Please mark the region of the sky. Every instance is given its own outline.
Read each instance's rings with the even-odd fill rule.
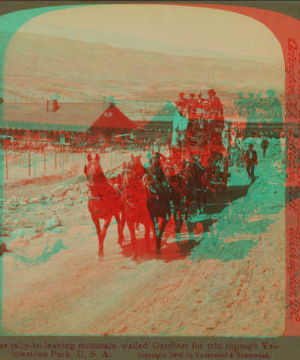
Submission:
[[[18,31],[48,35],[57,36],[94,43],[103,43],[114,47],[159,52],[173,55],[210,56],[214,57],[222,54],[226,57],[241,58],[256,58],[260,60],[283,60],[282,51],[279,43],[270,30],[264,25],[246,16],[223,10],[182,6],[146,4],[104,4],[98,5],[78,7],[49,12],[34,18],[21,27]]]

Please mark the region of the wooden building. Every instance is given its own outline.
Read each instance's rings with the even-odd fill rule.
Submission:
[[[128,118],[115,104],[110,104],[108,107],[95,122],[91,125],[87,131],[88,137],[92,137],[96,139],[103,140],[113,140],[123,136],[124,135],[129,135],[136,127],[135,123]]]

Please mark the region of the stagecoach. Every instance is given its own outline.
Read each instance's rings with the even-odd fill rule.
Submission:
[[[150,245],[150,227],[154,227],[155,249],[158,254],[161,249],[161,241],[165,227],[172,215],[175,221],[175,234],[180,237],[183,223],[185,220],[189,232],[189,236],[193,237],[193,221],[192,217],[202,204],[201,196],[210,202],[210,195],[218,196],[218,190],[226,190],[228,174],[229,140],[224,138],[224,117],[203,106],[203,113],[184,113],[176,108],[173,124],[172,142],[169,157],[166,152],[158,153],[152,149],[153,153],[149,162],[143,165],[139,156],[132,155],[129,163],[123,163],[123,171],[114,178],[108,175],[108,182],[104,181],[100,187],[102,194],[98,195],[98,189],[91,190],[91,196],[88,202],[88,207],[97,230],[99,245],[99,255],[103,255],[103,243],[107,229],[112,217],[116,218],[118,225],[118,242],[122,247],[123,241],[123,229],[126,220],[129,228],[134,256],[139,253],[135,230],[135,223],[142,223],[145,227],[145,243],[149,251]],[[94,184],[99,174],[94,170],[100,167],[98,162],[90,160],[86,166],[85,173]],[[100,218],[105,220],[104,229],[100,228]]]
[[[230,126],[224,122],[223,114],[220,115],[218,112],[212,112],[208,105],[204,103],[201,109],[197,109],[197,113],[191,114],[177,109],[174,116],[172,140],[172,149],[173,157],[179,162],[189,161],[189,159],[198,158],[205,169],[209,176],[210,183],[214,188],[226,189],[227,185],[227,180],[230,175],[228,172],[228,166],[230,154]]]

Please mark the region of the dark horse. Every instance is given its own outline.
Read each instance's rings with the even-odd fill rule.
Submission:
[[[90,191],[90,195],[88,201],[88,208],[91,214],[91,216],[97,230],[99,245],[98,255],[103,256],[103,245],[107,230],[110,224],[112,217],[114,216],[117,222],[118,230],[118,242],[121,247],[123,240],[124,216],[121,215],[124,211],[122,206],[121,195],[112,184],[107,181],[102,170],[98,160],[99,158],[94,161],[88,158],[89,161],[84,170],[88,180],[88,184]],[[100,224],[100,219],[104,219],[104,225],[102,230]]]
[[[169,173],[168,180],[172,190],[171,195],[171,212],[173,216],[175,223],[175,229],[176,237],[180,233],[183,223],[185,215],[186,192],[186,185],[184,177],[180,173],[179,171],[175,172],[174,171]]]
[[[161,250],[161,241],[164,231],[169,220],[171,215],[170,200],[171,196],[171,189],[169,188],[159,180],[152,169],[150,169],[146,179],[147,189],[147,206],[152,222],[154,226],[155,233],[156,249],[156,253],[160,254]],[[159,218],[163,219],[160,226],[159,224]]]
[[[182,225],[185,220],[188,231],[190,235],[193,233],[192,228],[190,221],[190,214],[193,210],[195,206],[195,200],[196,200],[194,187],[195,187],[193,175],[191,171],[191,167],[185,162],[181,162],[176,166],[171,164],[170,170],[168,172],[168,181],[170,185],[172,190],[171,195],[171,212],[175,221],[175,228],[176,238],[180,237]]]

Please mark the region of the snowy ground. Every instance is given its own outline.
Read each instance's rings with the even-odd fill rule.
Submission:
[[[3,239],[12,251],[2,256],[4,270],[3,287],[3,328],[10,334],[97,335],[216,335],[263,336],[280,335],[284,332],[285,313],[285,169],[278,170],[277,162],[280,157],[280,145],[275,142],[270,145],[266,159],[262,159],[259,140],[251,139],[258,151],[259,163],[257,170],[258,179],[250,186],[245,167],[232,167],[228,196],[220,199],[221,205],[212,204],[206,208],[206,214],[195,217],[194,241],[189,239],[185,227],[182,233],[182,241],[176,241],[173,221],[169,221],[163,241],[162,255],[160,259],[155,258],[154,251],[149,255],[136,261],[132,261],[129,231],[125,228],[125,248],[117,247],[117,231],[115,223],[109,227],[104,246],[105,256],[100,260],[97,256],[97,234],[87,209],[86,196],[86,186],[82,173],[84,158],[82,154],[77,154],[70,158],[63,179],[59,176],[39,177],[30,181],[4,182],[4,200]],[[102,166],[106,170],[121,163],[130,157],[130,152],[119,156],[113,161],[109,152],[102,159]],[[147,159],[144,152],[142,159]]]

